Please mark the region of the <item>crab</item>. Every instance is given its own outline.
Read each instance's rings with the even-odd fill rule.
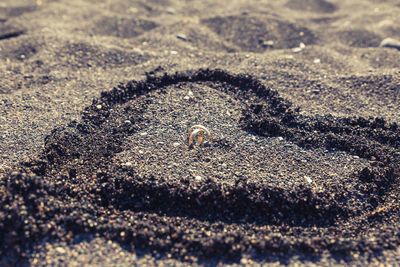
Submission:
[[[205,143],[206,142],[211,142],[211,135],[209,130],[205,127],[201,125],[195,125],[191,127],[190,126],[188,133],[188,143],[189,147],[192,147],[196,145],[196,144],[200,145]]]

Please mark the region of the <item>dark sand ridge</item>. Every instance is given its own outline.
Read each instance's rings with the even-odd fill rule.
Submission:
[[[252,257],[262,262],[298,263],[300,256],[321,264],[343,260],[398,263],[398,177],[398,131],[392,123],[399,122],[399,51],[375,47],[387,37],[399,38],[397,2],[354,1],[350,3],[317,1],[276,1],[269,3],[195,1],[189,5],[176,1],[52,1],[11,1],[0,6],[0,81],[1,99],[0,148],[2,176],[8,192],[14,187],[23,196],[11,210],[19,211],[23,202],[31,203],[30,209],[49,198],[48,222],[58,229],[58,233],[48,232],[43,240],[58,236],[54,241],[34,246],[33,256],[25,250],[32,263],[91,262],[112,259],[112,263],[155,263],[149,257],[138,258],[128,251],[117,249],[123,256],[116,257],[116,245],[125,244],[139,246],[144,252],[166,257],[155,261],[172,264],[179,263],[165,258],[199,257],[208,261],[220,258],[221,254],[235,261]],[[132,79],[141,80],[144,74],[160,65],[172,76],[175,71],[204,68],[220,68],[236,77],[235,73],[250,74],[284,98],[274,104],[271,97],[257,96],[241,92],[231,78],[185,81],[165,86],[165,95],[156,87],[151,93],[116,104],[109,115],[95,109],[89,113],[113,118],[89,129],[89,139],[78,125],[91,125],[95,120],[79,113],[101,92]],[[185,135],[191,123],[203,123],[213,131],[215,139],[211,146],[201,150],[186,150]],[[13,187],[8,172],[21,171],[20,160],[36,164],[26,168],[44,178],[25,177],[27,185],[43,184],[43,195],[36,193],[36,205],[23,192],[21,184]],[[101,236],[85,247],[84,241],[70,247],[64,243],[74,237],[77,242],[81,233]],[[105,212],[104,219],[109,221],[112,216],[106,213],[111,207],[116,211],[116,223],[103,223],[100,213]],[[51,153],[57,161],[50,163],[47,153],[59,147],[68,154]],[[289,101],[301,108],[300,113],[285,106]],[[326,232],[327,240],[334,239],[333,245],[318,241]],[[30,222],[26,227],[29,234],[38,234]],[[34,238],[19,233],[28,246]],[[96,256],[88,254],[100,245],[104,246]],[[154,236],[139,231],[148,225]],[[70,216],[71,226],[64,226],[66,213]],[[32,220],[40,225],[36,214],[28,213]],[[172,242],[168,237],[177,232],[177,242]],[[194,98],[185,99],[189,89],[193,92]],[[118,243],[102,242],[106,237]],[[296,50],[301,41],[306,48]],[[51,187],[57,181],[62,181],[61,186]],[[74,233],[63,235],[68,227]],[[366,119],[344,119],[360,116]],[[14,214],[21,220],[21,211]]]

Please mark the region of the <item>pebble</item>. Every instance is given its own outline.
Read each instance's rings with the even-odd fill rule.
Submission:
[[[274,41],[272,40],[267,40],[269,41],[265,41],[261,44],[265,47],[273,47],[274,45]]]
[[[102,107],[102,105],[97,105],[96,108],[100,110]]]
[[[316,58],[316,60],[315,58],[313,62],[316,64],[322,63],[320,62],[322,61],[318,58]]]
[[[392,38],[386,38],[380,43],[379,47],[392,48],[396,48],[394,49],[400,50],[400,41]]]
[[[185,34],[181,33],[176,36],[179,40],[180,39],[184,41],[187,41],[187,36]]]
[[[132,13],[138,13],[139,10],[137,8],[133,7],[132,7],[128,10]]]
[[[194,95],[192,91],[190,89],[187,94],[184,98],[186,100],[188,100],[193,99]]]
[[[195,176],[195,181],[197,182],[201,182],[202,181],[202,177],[200,176]]]
[[[166,11],[167,13],[172,15],[176,13],[174,9],[172,8],[167,8]]]
[[[179,142],[175,142],[174,141],[173,146],[176,147],[180,146],[180,143]]]
[[[128,167],[132,166],[132,163],[131,162],[127,162],[124,164],[122,164]]]
[[[304,176],[304,180],[310,184],[312,183],[312,179],[308,176]]]
[[[66,252],[66,250],[65,249],[61,247],[57,247],[56,250],[57,252],[61,254],[65,254]]]
[[[292,48],[292,51],[295,53],[297,53],[301,51],[306,47],[304,43],[302,41],[299,45],[299,47]]]
[[[308,90],[305,92],[309,93],[318,94],[320,93],[320,90],[318,89],[314,89],[312,90]]]

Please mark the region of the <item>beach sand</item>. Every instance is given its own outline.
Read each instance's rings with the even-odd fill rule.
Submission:
[[[217,265],[309,265],[327,266],[348,264],[361,266],[400,265],[400,49],[396,43],[400,38],[400,5],[397,1],[281,0],[277,1],[79,0],[4,0],[0,5],[0,262],[4,265],[124,265],[166,265],[170,266]],[[210,140],[189,147],[188,136],[193,125],[203,125],[210,133]]]

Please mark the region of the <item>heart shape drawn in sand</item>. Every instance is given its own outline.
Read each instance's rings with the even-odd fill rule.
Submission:
[[[330,116],[304,116],[287,101],[250,75],[236,75],[220,70],[202,69],[169,75],[148,74],[146,80],[129,82],[103,94],[84,110],[81,122],[73,121],[67,127],[56,129],[46,138],[44,151],[36,159],[23,163],[11,173],[0,180],[1,195],[0,222],[1,251],[20,252],[42,238],[71,241],[78,235],[86,233],[95,234],[123,243],[134,249],[143,249],[186,259],[193,257],[239,259],[242,254],[261,255],[287,253],[319,254],[325,251],[345,254],[360,250],[365,252],[397,247],[400,235],[395,223],[399,218],[400,132],[398,125],[386,123],[383,119],[341,118]],[[213,133],[211,145],[194,149],[187,146],[185,137],[189,127],[196,124],[205,125]]]

